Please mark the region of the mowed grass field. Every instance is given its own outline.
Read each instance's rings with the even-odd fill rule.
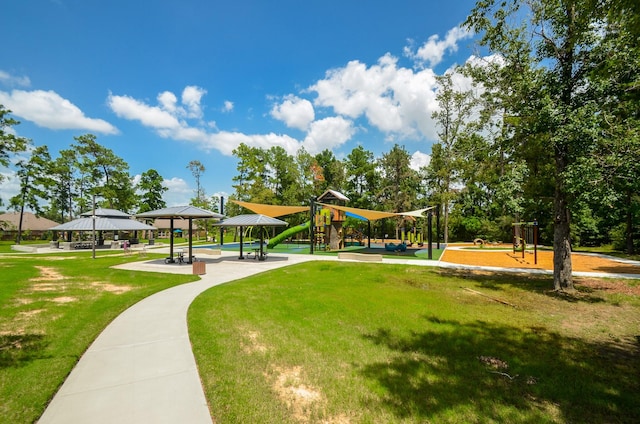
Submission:
[[[197,298],[189,310],[190,336],[212,414],[216,423],[260,422],[265,423],[565,423],[640,423],[640,348],[640,304],[637,281],[577,280],[579,289],[575,295],[560,295],[551,291],[552,283],[549,278],[514,275],[473,274],[411,266],[326,262],[313,262],[276,270],[214,288]]]
[[[136,256],[115,255],[106,251],[94,260],[89,252],[75,252],[53,255],[15,255],[0,257],[0,423],[31,423],[38,419],[48,403],[80,357],[101,331],[126,308],[160,290],[198,279],[194,276],[148,273],[111,269],[113,265],[138,260]],[[148,255],[162,257],[166,255]]]

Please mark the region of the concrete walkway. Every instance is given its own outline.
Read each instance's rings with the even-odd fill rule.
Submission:
[[[311,260],[322,260],[320,256],[299,255],[283,256],[270,255],[267,261],[237,260],[237,253],[224,253],[217,259],[207,259],[207,274],[199,281],[174,287],[155,294],[134,305],[119,316],[102,332],[81,358],[51,402],[38,423],[44,424],[55,423],[73,424],[100,423],[138,424],[145,423],[184,423],[195,424],[212,422],[192,352],[187,327],[187,310],[192,301],[202,292],[213,286],[269,270]],[[150,271],[182,273],[192,273],[191,265],[164,265],[161,260],[127,264],[121,268]]]
[[[199,294],[211,287],[269,270],[313,260],[338,260],[336,256],[270,254],[267,261],[237,260],[238,252],[224,252],[215,259],[206,258],[207,272],[200,281],[174,287],[155,294],[134,305],[119,316],[102,332],[81,358],[51,402],[38,423],[45,424],[55,423],[74,424],[97,423],[139,424],[146,423],[213,423],[210,414],[201,384],[188,335],[187,320],[188,307]],[[125,264],[118,268],[155,272],[192,274],[192,265],[165,265],[161,259]],[[384,258],[382,263],[448,267],[446,268],[488,269],[484,267],[464,266],[442,262]],[[531,272],[532,270],[496,268],[496,272]]]

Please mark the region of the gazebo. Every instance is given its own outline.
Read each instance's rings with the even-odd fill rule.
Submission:
[[[243,252],[243,227],[252,227],[250,226],[263,227],[288,226],[287,222],[261,214],[248,214],[244,215],[240,215],[229,218],[215,224],[217,226],[236,227],[240,227],[240,254],[239,259],[244,259]],[[263,247],[264,245],[264,240],[262,231],[259,231],[260,235],[259,260],[264,260],[265,258]]]
[[[173,236],[174,228],[173,223],[174,219],[189,219],[189,233],[191,236],[193,227],[192,220],[194,219],[219,219],[224,218],[224,215],[193,206],[188,205],[186,206],[175,206],[137,214],[136,218],[161,218],[170,219],[170,231],[171,235],[170,240],[170,251],[169,258],[167,258],[167,263],[174,263],[173,253],[174,247]],[[192,237],[189,237],[189,246],[187,262],[192,263],[193,254],[192,245]]]
[[[123,231],[136,231],[155,230],[156,228],[133,219],[127,213],[111,209],[98,208],[94,211],[89,211],[82,213],[80,218],[49,228],[53,231],[66,231],[70,232],[75,231],[110,231],[114,232]]]

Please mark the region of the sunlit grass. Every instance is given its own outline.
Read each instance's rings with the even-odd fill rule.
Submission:
[[[640,306],[634,296],[596,292],[582,293],[568,299],[546,292],[550,280],[517,276],[484,276],[403,266],[318,262],[277,270],[209,290],[195,301],[189,312],[190,337],[215,422],[416,422],[638,422],[640,406],[636,401],[640,368],[636,336],[640,333]],[[463,288],[470,288],[490,297],[480,296]],[[491,298],[516,305],[510,307]]]

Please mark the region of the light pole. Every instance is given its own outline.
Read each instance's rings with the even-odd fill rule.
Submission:
[[[92,197],[92,204],[93,202],[92,211],[92,258],[95,259],[96,257],[96,216],[95,211],[96,213],[95,206],[95,192]]]

